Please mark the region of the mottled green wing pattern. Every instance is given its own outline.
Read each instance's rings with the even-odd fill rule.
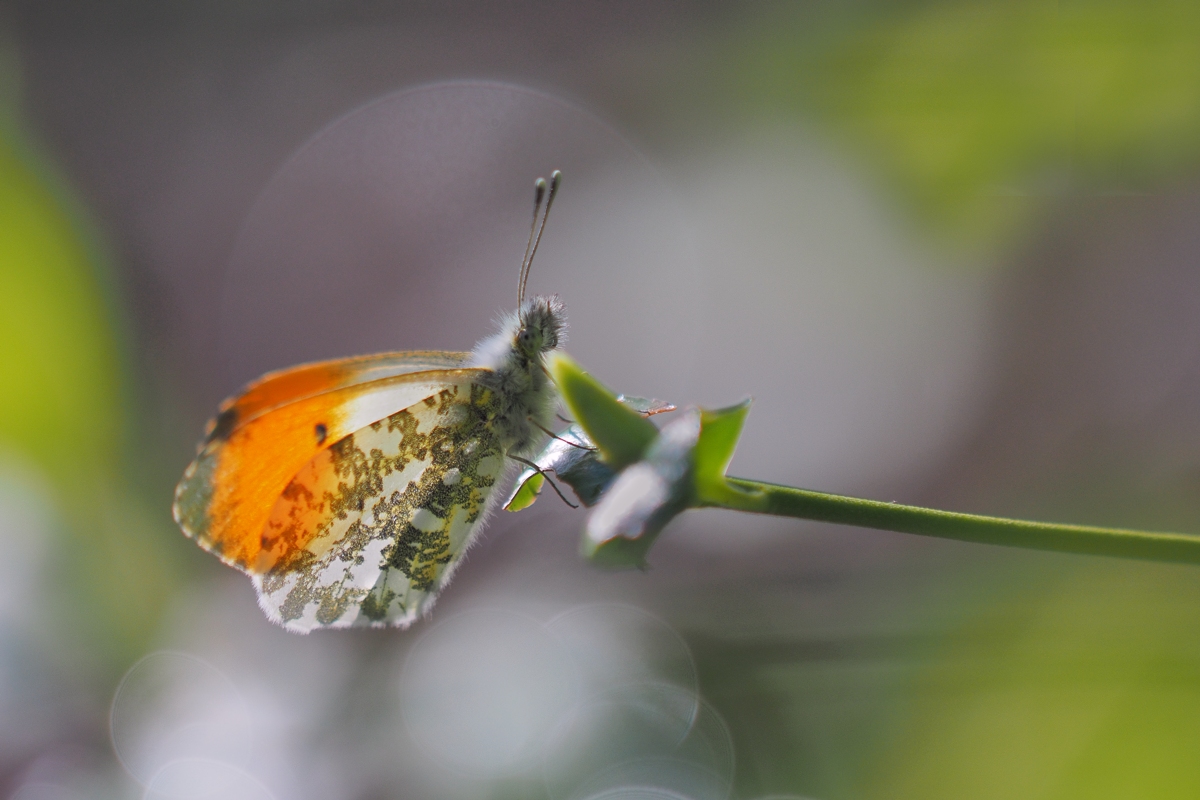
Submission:
[[[321,628],[407,626],[431,605],[486,515],[489,497],[504,468],[505,456],[494,429],[498,405],[490,390],[470,381],[446,385],[441,391],[345,437],[319,453],[299,471],[278,500],[263,533],[262,547],[278,556],[272,569],[254,578],[261,605],[269,617],[297,633]]]

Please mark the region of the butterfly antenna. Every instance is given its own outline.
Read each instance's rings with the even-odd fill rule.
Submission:
[[[531,262],[531,252],[533,248],[543,201],[547,188],[547,184],[544,178],[540,177],[535,181],[535,201],[533,211],[533,218],[525,252],[522,259],[519,277],[518,298],[518,310],[523,302],[527,278]]]
[[[535,184],[535,204],[533,224],[525,256],[523,260],[519,285],[518,300],[518,309],[523,302],[528,275],[535,255],[541,240],[549,213],[561,183],[561,173],[558,169],[552,172],[547,196],[547,185],[544,178],[539,178]],[[545,210],[541,215],[539,225],[539,212],[541,208],[541,203],[544,196],[546,197]]]

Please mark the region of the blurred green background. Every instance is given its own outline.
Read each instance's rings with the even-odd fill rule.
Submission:
[[[573,3],[558,5],[315,3],[116,3],[104,9],[61,1],[10,4],[4,16],[6,97],[0,139],[0,457],[5,544],[16,554],[0,618],[0,791],[13,795],[34,780],[97,796],[141,796],[109,754],[107,708],[120,675],[150,649],[222,638],[180,612],[245,583],[181,537],[169,517],[171,490],[214,402],[234,388],[219,360],[222,273],[242,216],[288,154],[327,121],[380,94],[427,80],[478,76],[524,83],[590,107],[636,141],[668,181],[722,195],[720,180],[694,178],[695,164],[755,148],[760,132],[804,147],[867,187],[935,283],[968,271],[986,287],[986,341],[952,436],[920,465],[857,484],[813,486],[970,511],[1132,527],[1200,532],[1200,194],[1200,5],[1182,2]],[[1024,553],[810,525],[705,551],[682,543],[697,521],[665,538],[648,575],[587,577],[586,599],[631,598],[681,631],[695,656],[701,692],[728,722],[737,756],[735,797],[790,793],[811,798],[1188,798],[1200,795],[1200,572],[1187,568]],[[316,714],[314,737],[353,773],[352,720]],[[351,674],[379,664],[382,634],[323,643],[353,653]],[[230,634],[226,657],[254,659],[285,635]],[[488,543],[471,568],[505,570],[528,553]],[[346,790],[345,797],[411,796],[398,786]],[[481,792],[538,796],[535,789],[505,784]],[[714,322],[737,336],[741,308]],[[801,436],[798,431],[771,431],[779,448]],[[751,476],[802,481],[808,474]],[[738,530],[731,516],[711,525]]]

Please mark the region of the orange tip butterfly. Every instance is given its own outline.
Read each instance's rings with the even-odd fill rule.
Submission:
[[[481,528],[498,495],[495,489],[510,461],[532,466],[527,457],[547,431],[558,399],[543,359],[563,342],[565,307],[554,297],[525,298],[525,285],[562,176],[555,170],[549,184],[540,177],[536,183],[533,223],[520,271],[517,310],[471,352],[405,351],[311,363],[267,374],[222,404],[176,490],[173,513],[182,530],[203,548],[251,576],[267,617],[299,634],[322,628],[407,626],[428,610]]]

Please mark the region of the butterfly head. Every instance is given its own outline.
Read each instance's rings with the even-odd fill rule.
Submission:
[[[518,285],[518,307],[513,328],[511,345],[512,351],[527,362],[540,362],[542,355],[556,348],[562,340],[565,327],[565,314],[563,304],[555,297],[535,297],[529,300],[525,300],[525,288],[531,266],[543,234],[550,210],[561,184],[561,171],[554,170],[548,185],[544,178],[538,178],[535,184],[535,197],[533,218],[525,254],[522,261]]]
[[[516,313],[502,319],[498,333],[479,342],[467,364],[492,370],[496,374],[495,382],[505,396],[525,400],[517,405],[531,406],[531,396],[543,391],[546,381],[542,359],[545,354],[559,346],[565,338],[565,307],[556,297],[536,296],[526,300],[525,290],[530,268],[545,228],[546,221],[561,182],[561,173],[557,170],[552,173],[550,183],[539,177],[535,183],[534,211],[529,238],[521,266],[518,285],[518,305]]]
[[[564,337],[565,327],[565,310],[563,304],[555,297],[543,297],[539,296],[523,302],[517,314],[517,324],[513,339],[512,346],[525,357],[530,360],[537,360],[544,354],[558,347]]]

